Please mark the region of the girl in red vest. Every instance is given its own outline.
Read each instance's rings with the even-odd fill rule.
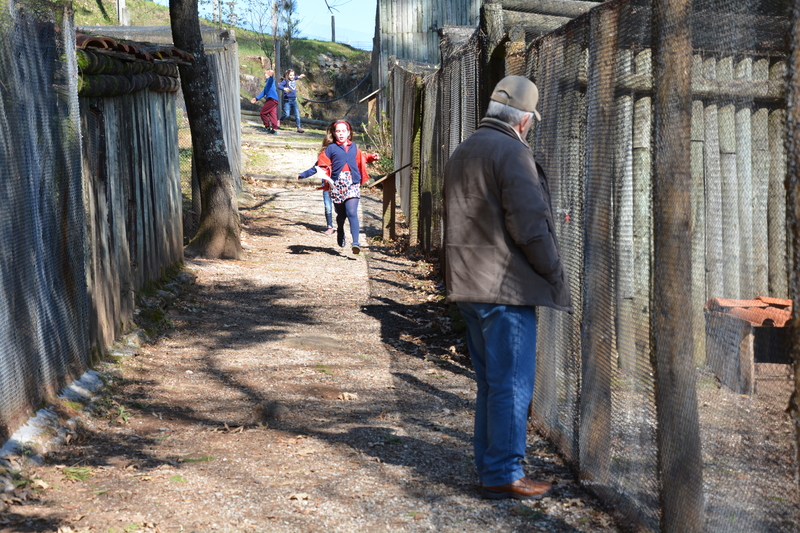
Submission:
[[[379,159],[378,153],[364,155],[352,140],[352,127],[347,120],[338,120],[328,126],[316,166],[298,175],[298,179],[306,178],[322,171],[326,176],[323,190],[328,190],[336,213],[337,231],[337,244],[341,247],[345,247],[344,220],[348,219],[352,238],[352,254],[360,254],[358,209],[360,194],[360,185],[369,180],[366,165]]]

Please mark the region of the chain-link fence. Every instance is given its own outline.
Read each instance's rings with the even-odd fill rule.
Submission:
[[[54,4],[35,10],[13,3],[3,3],[0,7],[0,69],[3,82],[0,94],[0,180],[3,202],[3,221],[0,225],[0,279],[0,435],[5,438],[46,393],[63,382],[64,376],[83,367],[88,357],[87,322],[88,300],[84,256],[85,239],[78,114],[77,74],[74,31],[53,21],[67,18],[67,8]]]
[[[573,292],[574,315],[540,309],[533,414],[537,425],[578,469],[581,481],[645,531],[795,531],[799,530],[796,441],[786,409],[794,389],[788,328],[792,304],[788,283],[791,261],[787,222],[786,168],[787,62],[791,18],[786,2],[730,1],[610,1],[532,41],[523,3],[516,2],[515,26],[503,28],[501,40],[470,41],[453,53],[444,32],[441,71],[424,76],[395,61],[389,94],[407,93],[414,77],[418,78],[415,106],[393,104],[395,132],[396,169],[410,161],[417,166],[401,177],[400,189],[409,191],[402,201],[418,221],[417,235],[424,247],[437,248],[440,243],[425,236],[440,234],[440,205],[423,210],[424,183],[436,183],[449,153],[476,126],[478,109],[486,109],[486,88],[507,73],[527,76],[539,85],[541,120],[530,137],[535,154],[548,176],[556,226]],[[436,118],[420,116],[418,134],[407,115],[412,109],[428,111],[436,99]],[[421,137],[419,162],[407,148]],[[472,98],[476,109],[461,103]],[[472,74],[463,65],[477,65]]]
[[[410,245],[420,244],[427,250],[441,247],[443,241],[442,210],[442,170],[452,150],[476,129],[480,115],[480,93],[476,90],[461,90],[475,85],[481,66],[481,36],[473,30],[452,28],[443,31],[443,55],[446,59],[438,70],[431,65],[392,58],[389,73],[389,116],[393,134],[392,138],[395,169],[403,168],[410,163],[411,167],[397,173],[400,205],[409,224]]]
[[[0,5],[0,184],[3,200],[0,277],[0,437],[7,438],[34,409],[87,367],[91,354],[106,349],[133,314],[134,293],[182,258],[181,207],[178,166],[175,96],[177,67],[162,55],[155,61],[147,48],[76,35],[68,8],[57,4],[10,1]]]

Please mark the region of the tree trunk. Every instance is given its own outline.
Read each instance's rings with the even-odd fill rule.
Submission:
[[[173,38],[175,46],[194,55],[195,60],[191,66],[180,66],[180,77],[192,137],[193,165],[196,169],[200,187],[202,208],[197,232],[185,250],[186,255],[208,258],[239,259],[242,255],[238,209],[231,171],[221,125],[220,112],[216,94],[211,85],[211,76],[205,54],[199,25],[197,0],[170,0],[170,15]]]

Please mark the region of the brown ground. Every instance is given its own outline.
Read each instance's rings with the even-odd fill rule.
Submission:
[[[0,520],[0,531],[266,531],[273,532],[505,531],[618,532],[609,515],[575,483],[573,476],[549,446],[534,434],[529,435],[528,473],[556,485],[553,495],[538,502],[493,502],[480,499],[470,445],[475,385],[456,316],[441,300],[442,288],[434,265],[404,249],[402,238],[393,244],[379,241],[380,201],[376,190],[362,199],[364,226],[370,245],[359,257],[338,249],[325,230],[320,192],[308,187],[277,186],[256,180],[248,188],[255,198],[242,209],[247,257],[241,261],[187,261],[186,274],[142,301],[142,316],[158,319],[163,309],[165,329],[135,355],[97,368],[110,379],[106,394],[95,401],[93,415],[82,415],[67,444],[47,455],[41,467],[19,460],[18,486]],[[298,151],[302,160],[286,162],[283,172],[290,175],[311,165],[308,152]]]

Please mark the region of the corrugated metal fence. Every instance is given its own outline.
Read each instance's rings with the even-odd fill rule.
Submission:
[[[786,321],[792,309],[788,285],[791,260],[786,214],[786,61],[791,21],[784,2],[699,1],[658,3],[614,0],[529,43],[522,32],[508,27],[502,54],[481,55],[496,43],[483,42],[478,32],[455,51],[452,38],[444,31],[441,70],[429,73],[396,60],[391,66],[390,105],[396,169],[411,161],[412,169],[400,174],[401,202],[417,241],[427,250],[441,250],[441,171],[453,148],[474,129],[486,102],[485,82],[497,71],[531,77],[540,87],[542,121],[530,135],[535,155],[548,174],[558,234],[573,289],[575,315],[540,309],[534,413],[536,422],[578,469],[583,483],[647,531],[793,532],[799,528],[796,441],[786,409],[794,386]]]

